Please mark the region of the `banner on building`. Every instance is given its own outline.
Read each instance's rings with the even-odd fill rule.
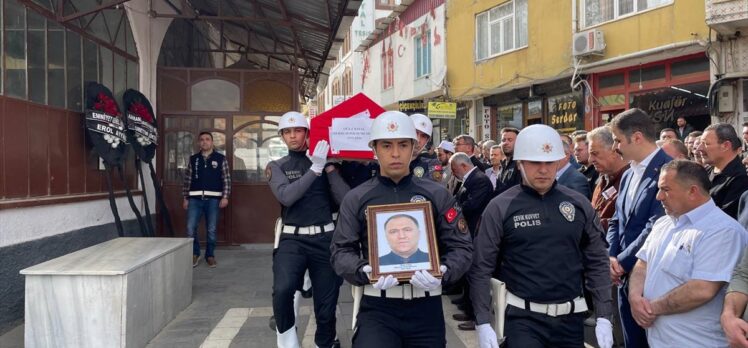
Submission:
[[[457,107],[457,103],[453,102],[429,102],[427,107],[428,117],[434,119],[456,119]]]
[[[570,133],[579,129],[584,129],[584,116],[583,100],[581,95],[576,93],[552,97],[548,98],[549,107],[548,122],[550,126],[562,133]]]
[[[399,112],[400,111],[407,114],[419,113],[423,114],[426,113],[426,103],[422,100],[408,100],[404,101],[398,101]]]
[[[491,107],[487,106],[483,106],[483,116],[482,120],[483,124],[482,129],[482,140],[490,140],[492,131],[491,128]]]
[[[688,117],[708,115],[707,100],[705,96],[693,93],[687,90],[668,87],[649,91],[639,94],[631,94],[632,98],[630,106],[642,109],[651,117],[653,122],[660,125],[660,128],[673,126],[677,118],[681,116]]]

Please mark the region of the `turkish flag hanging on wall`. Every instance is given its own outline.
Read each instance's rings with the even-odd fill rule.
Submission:
[[[314,150],[317,143],[321,140],[327,140],[330,144],[334,143],[330,139],[330,130],[334,118],[349,118],[355,115],[359,115],[368,111],[370,119],[374,119],[385,110],[362,93],[360,93],[311,119],[310,122],[310,131],[309,144],[310,152]],[[374,159],[373,151],[347,151],[343,150],[334,154],[331,148],[330,158],[336,158],[355,159],[370,160]]]

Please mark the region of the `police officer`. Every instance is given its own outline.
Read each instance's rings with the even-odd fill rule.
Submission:
[[[426,151],[426,147],[432,135],[433,129],[432,121],[426,116],[422,114],[413,114],[410,117],[415,127],[417,138],[417,143],[414,147],[414,158],[410,166],[410,170],[414,176],[428,178],[436,182],[441,183],[443,179],[443,173],[444,169],[440,161],[436,158],[432,156]]]
[[[375,151],[380,168],[379,175],[351,190],[345,197],[341,205],[338,223],[331,246],[333,266],[336,272],[353,285],[364,286],[352,347],[445,347],[445,326],[440,295],[442,285],[448,285],[458,280],[469,267],[472,256],[472,246],[466,223],[449,193],[439,183],[415,177],[411,173],[409,167],[416,139],[414,125],[407,115],[397,111],[387,111],[378,116],[372,123],[369,146]],[[368,262],[367,206],[403,203],[410,202],[429,202],[432,207],[442,279],[437,279],[427,272],[417,271],[410,280],[402,284],[390,274],[371,281],[368,274],[372,270]]]
[[[517,137],[515,156],[523,178],[522,184],[514,186],[492,200],[486,208],[474,243],[475,249],[473,264],[468,274],[476,318],[478,340],[481,348],[498,347],[496,334],[489,324],[491,313],[489,282],[492,276],[504,282],[507,288],[504,332],[506,337],[507,347],[582,347],[584,343],[584,320],[587,307],[583,296],[583,283],[591,293],[597,318],[596,336],[600,347],[610,348],[612,344],[612,326],[608,318],[612,315],[608,257],[600,223],[590,203],[584,196],[557,183],[555,179],[559,160],[564,156],[563,146],[555,130],[545,125],[532,125],[522,130]]]
[[[189,165],[185,173],[183,185],[183,208],[188,211],[187,222],[187,232],[189,237],[193,238],[193,268],[198,265],[200,258],[200,247],[197,229],[203,213],[206,219],[207,244],[205,254],[208,265],[212,268],[217,266],[214,254],[216,242],[216,233],[219,210],[227,206],[231,188],[231,180],[230,171],[225,156],[214,150],[212,133],[208,132],[201,132],[198,137],[200,152],[193,155],[189,158]]]
[[[295,292],[302,287],[304,274],[307,268],[314,287],[313,298],[316,322],[315,345],[326,348],[334,345],[336,324],[335,311],[342,278],[337,277],[330,264],[330,243],[334,229],[331,201],[338,203],[349,189],[332,165],[325,166],[329,145],[324,139],[318,143],[310,159],[306,154],[309,125],[304,116],[292,111],[283,115],[279,121],[279,132],[289,150],[289,154],[268,164],[266,172],[271,190],[282,206],[282,232],[273,259],[273,311],[276,322],[277,344],[279,348],[300,347],[296,331],[293,302]]]

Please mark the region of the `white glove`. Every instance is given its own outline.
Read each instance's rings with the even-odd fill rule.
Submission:
[[[499,348],[498,340],[497,335],[494,330],[489,323],[484,324],[476,325],[476,331],[478,342],[479,348]]]
[[[324,169],[327,159],[327,154],[329,150],[329,143],[325,140],[320,140],[317,144],[311,157],[312,165],[309,169],[313,171],[317,174],[321,174]]]
[[[612,324],[608,319],[602,318],[597,318],[595,332],[598,344],[600,348],[611,348],[613,344]]]
[[[387,275],[386,277],[382,275],[374,285],[373,283],[373,287],[379,290],[386,290],[393,287],[398,285],[399,284],[398,280],[391,275]]]
[[[398,280],[391,275],[386,276],[388,277],[381,276],[375,284],[373,284],[373,287],[379,290],[386,290],[395,286],[399,284]],[[370,279],[370,274],[372,270],[371,266],[367,264],[362,267],[361,270],[366,273]]]
[[[427,271],[420,270],[415,272],[411,278],[409,282],[411,284],[415,287],[419,288],[425,291],[433,291],[441,285],[441,280],[434,277]]]

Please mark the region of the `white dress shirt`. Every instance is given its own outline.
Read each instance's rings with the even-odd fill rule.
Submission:
[[[499,176],[500,178],[502,168],[500,167],[499,166],[498,170],[494,170],[494,167],[487,168],[485,174],[490,178],[493,188],[495,189]]]
[[[649,164],[656,154],[660,149],[656,148],[653,152],[648,155],[645,159],[638,163],[634,161],[630,161],[630,169],[632,170],[632,174],[629,178],[625,200],[625,204],[627,212],[630,212],[633,207],[634,199],[638,190],[639,185],[643,176],[644,172]]]
[[[712,199],[676,219],[666,215],[658,219],[653,226],[653,230],[636,256],[647,263],[646,277],[643,294],[646,299],[652,301],[691,280],[702,280],[720,282],[729,282],[733,268],[735,267],[748,240],[748,233],[742,226],[716,206]],[[725,292],[724,286],[714,298],[702,305],[689,311],[682,313],[659,316],[651,327],[647,329],[647,339],[651,347],[727,347],[727,341],[720,324],[720,318]]]
[[[555,177],[557,181],[561,176],[562,176],[565,171],[568,170],[569,167],[571,167],[571,163],[569,161],[565,166],[558,170]]]

